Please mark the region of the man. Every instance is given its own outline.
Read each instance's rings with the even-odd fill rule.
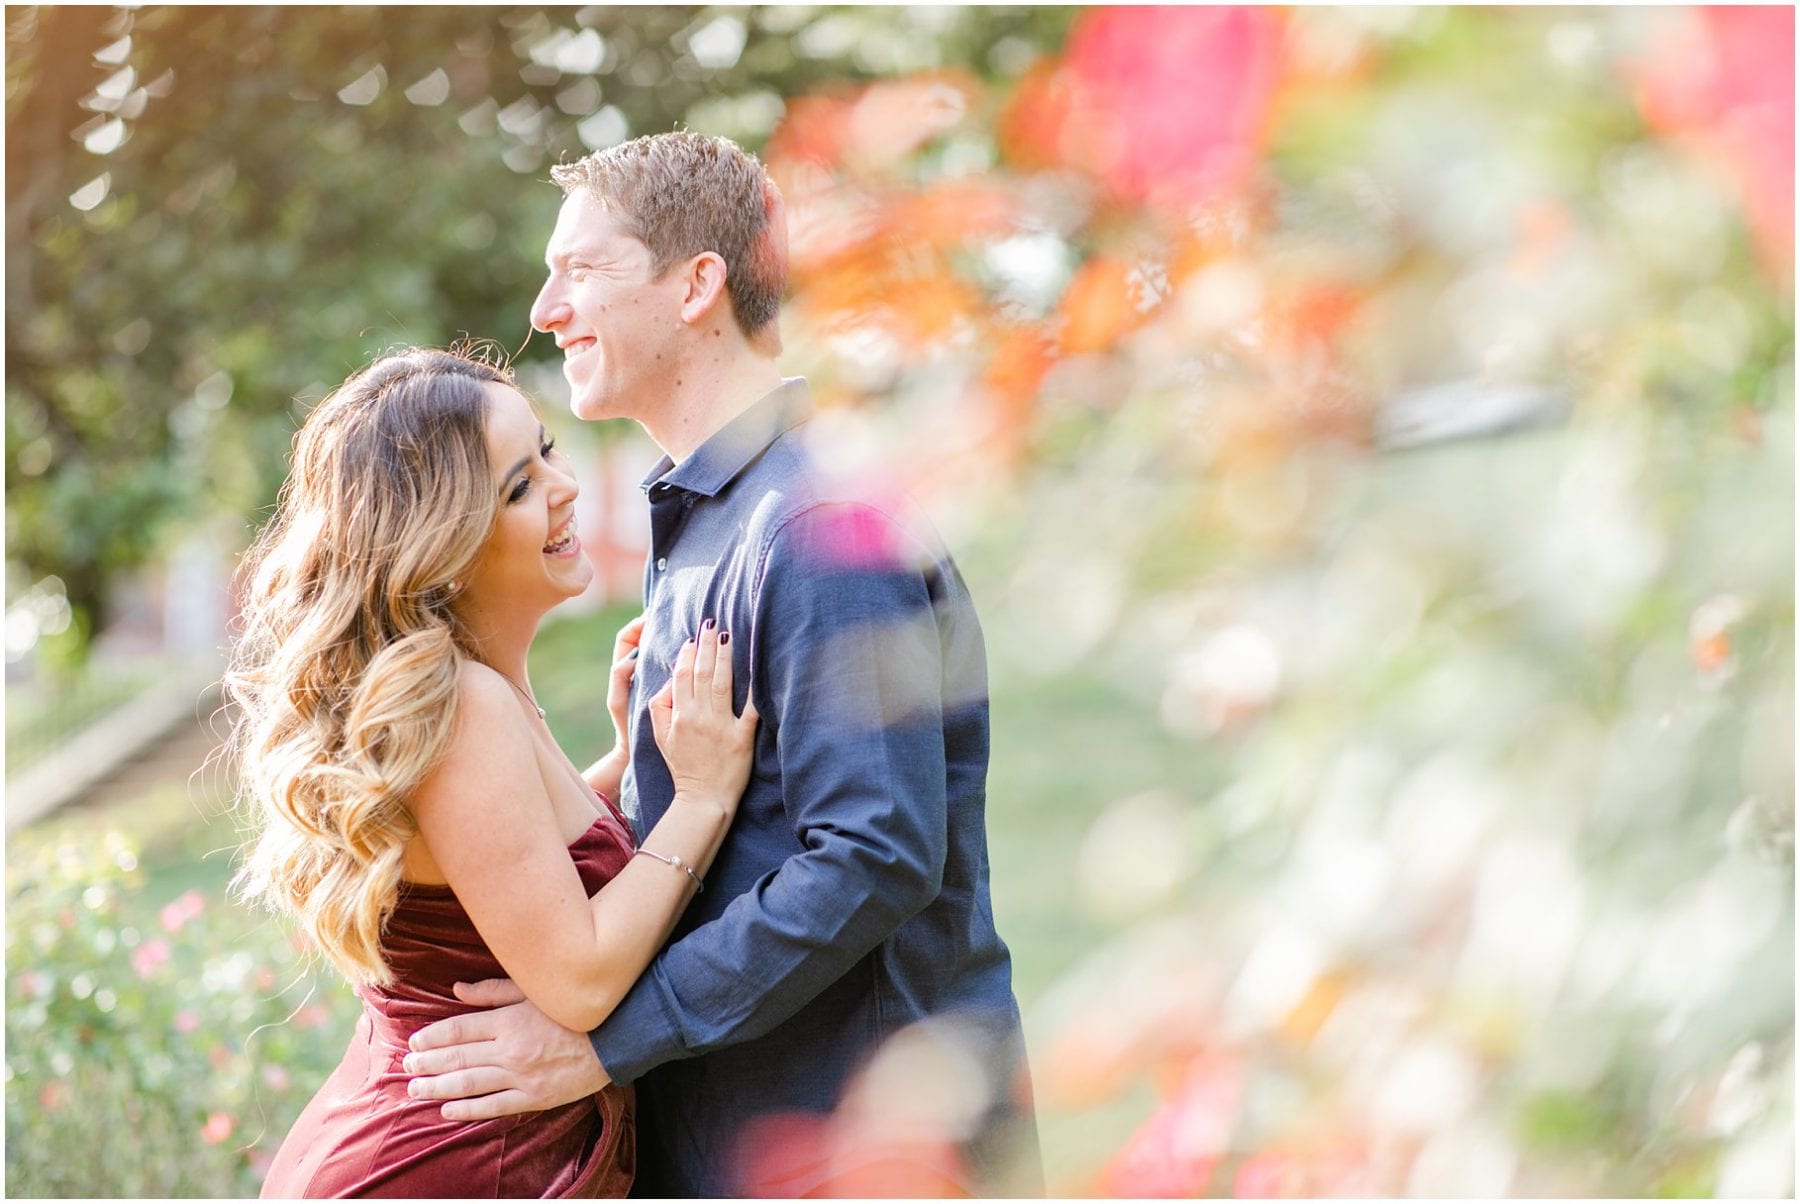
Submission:
[[[846,1172],[825,1139],[769,1153],[774,1136],[830,1112],[887,1037],[928,1031],[973,1071],[979,1098],[947,1120],[958,1143],[942,1187],[974,1193],[1032,1191],[1038,1159],[1008,954],[993,927],[983,818],[988,732],[984,644],[964,582],[936,537],[902,497],[870,498],[833,480],[807,450],[807,385],[778,373],[778,308],[787,268],[781,197],[756,160],[727,140],[680,132],[639,139],[552,171],[566,197],[546,253],[549,276],[532,310],[533,327],[556,337],[578,417],[636,419],[667,453],[645,480],[652,530],[623,807],[641,837],[668,807],[673,790],[646,715],[683,643],[707,624],[729,632],[739,699],[752,692],[761,720],[751,780],[729,839],[670,944],[600,1029],[582,1036],[553,1025],[506,983],[476,984],[462,998],[491,1007],[421,1031],[407,1060],[415,1096],[446,1099],[445,1116],[470,1120],[554,1106],[616,1082],[638,1084],[640,1196],[805,1195]]]

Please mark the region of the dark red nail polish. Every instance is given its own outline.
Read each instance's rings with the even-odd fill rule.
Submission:
[[[728,631],[722,631],[719,636],[719,640],[718,641],[721,646],[728,644],[730,637]]]

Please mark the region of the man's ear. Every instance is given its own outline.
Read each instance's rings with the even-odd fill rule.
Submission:
[[[722,257],[714,252],[703,252],[691,261],[685,275],[686,290],[680,314],[682,320],[689,325],[698,325],[721,303],[727,303],[726,282],[727,269]]]

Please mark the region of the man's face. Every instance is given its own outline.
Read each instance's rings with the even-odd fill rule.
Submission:
[[[571,387],[571,409],[583,420],[643,416],[652,413],[667,392],[675,363],[675,337],[681,329],[679,273],[669,272],[660,282],[652,278],[652,256],[587,189],[578,189],[566,198],[545,253],[549,275],[531,310],[533,328],[552,335],[564,353],[564,374]]]

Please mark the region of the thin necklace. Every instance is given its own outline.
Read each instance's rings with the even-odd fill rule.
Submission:
[[[506,673],[499,674],[524,697],[536,712],[541,719],[547,720],[546,710],[538,704],[530,692]]]

